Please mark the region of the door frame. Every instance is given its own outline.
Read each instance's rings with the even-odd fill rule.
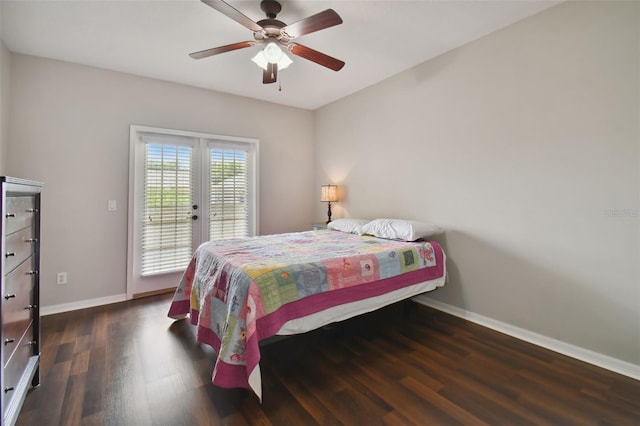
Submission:
[[[140,215],[141,199],[136,190],[144,179],[144,156],[139,150],[145,150],[140,138],[142,133],[151,133],[194,138],[198,139],[193,152],[194,193],[200,207],[199,212],[200,220],[194,221],[193,234],[193,251],[202,242],[208,240],[208,209],[204,204],[208,197],[208,175],[205,171],[208,163],[207,156],[202,154],[208,151],[210,141],[216,141],[222,143],[244,143],[252,146],[253,162],[253,171],[250,175],[250,185],[253,189],[254,214],[250,228],[254,231],[254,235],[258,235],[259,199],[258,183],[259,170],[258,139],[252,138],[219,135],[197,132],[162,128],[131,124],[130,130],[129,185],[128,209],[127,270],[126,294],[128,300],[139,297],[168,292],[175,290],[182,276],[183,271],[158,274],[152,276],[140,277],[140,254],[138,249],[141,236],[139,224],[136,218]]]

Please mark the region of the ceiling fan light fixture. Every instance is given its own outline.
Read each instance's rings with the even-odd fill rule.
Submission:
[[[268,63],[272,63],[277,64],[279,70],[285,69],[294,62],[273,42],[270,42],[264,49],[259,51],[251,60],[264,70],[266,70],[268,66]],[[273,52],[274,49],[269,46],[273,46],[279,53],[277,57],[273,56],[269,56],[268,49],[269,49]]]

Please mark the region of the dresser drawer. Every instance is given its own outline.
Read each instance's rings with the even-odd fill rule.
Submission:
[[[5,253],[3,253],[4,258],[4,266],[3,271],[5,275],[9,273],[17,266],[27,259],[33,253],[35,248],[34,233],[33,227],[28,227],[6,236]]]
[[[25,372],[30,357],[33,356],[33,331],[31,325],[27,332],[18,343],[16,349],[6,365],[5,365],[2,373],[3,377],[3,389],[1,391],[3,396],[2,400],[3,412],[5,412],[16,392],[19,383],[22,376]]]
[[[0,342],[4,347],[3,365],[5,365],[10,356],[17,346],[21,337],[31,321],[33,316],[33,296],[34,282],[32,272],[32,261],[28,260],[17,268],[5,278],[5,289],[2,295],[2,328],[3,342]]]
[[[20,229],[31,226],[34,222],[35,213],[35,197],[31,196],[6,196],[5,221],[5,235],[10,234]]]

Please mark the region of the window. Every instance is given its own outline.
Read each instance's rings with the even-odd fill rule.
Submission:
[[[257,234],[257,140],[137,126],[131,126],[129,221],[128,297],[176,286],[178,280],[162,276],[180,274],[186,267],[198,245],[208,240],[248,236]]]

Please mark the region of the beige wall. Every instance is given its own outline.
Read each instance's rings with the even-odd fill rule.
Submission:
[[[20,177],[43,181],[42,252],[41,282],[43,306],[49,306],[124,294],[126,281],[129,124],[136,124],[217,134],[256,138],[260,140],[260,231],[264,234],[308,229],[313,217],[313,206],[309,192],[313,185],[313,116],[311,112],[151,79],[78,65],[12,53],[11,64],[12,110],[8,173]],[[56,272],[68,272],[69,284],[61,286],[56,285]],[[115,199],[119,209],[115,212],[106,211],[108,199]]]
[[[11,54],[0,39],[0,176],[6,175],[7,165],[7,154],[9,135],[9,122],[10,100],[10,66]]]
[[[335,215],[368,218],[392,216],[437,222],[447,230],[440,239],[448,253],[449,283],[432,294],[434,299],[477,314],[630,363],[640,364],[639,225],[639,84],[640,22],[638,2],[568,2],[430,61],[317,111],[315,119],[317,164],[316,187],[331,180],[345,186],[345,199],[334,209]],[[324,218],[324,208],[316,207],[316,219]]]

